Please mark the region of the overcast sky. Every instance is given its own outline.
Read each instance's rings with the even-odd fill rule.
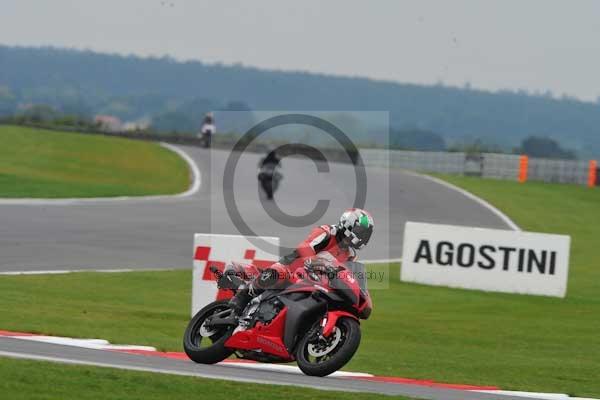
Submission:
[[[474,87],[494,90],[505,88],[543,92],[550,89],[556,96],[564,93],[586,100],[596,100],[600,94],[600,0],[466,0],[364,1],[271,0],[249,1],[149,0],[99,0],[95,1],[67,0],[0,0],[0,43],[12,45],[50,45],[138,55],[169,55],[177,59],[193,59],[208,62],[237,63],[274,69],[315,71],[341,75],[362,76],[403,82],[432,84],[441,81],[449,85],[461,86],[468,82]]]

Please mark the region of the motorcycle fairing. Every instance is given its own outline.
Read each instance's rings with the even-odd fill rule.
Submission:
[[[293,352],[298,338],[303,337],[306,332],[327,313],[327,306],[326,302],[318,300],[311,296],[308,296],[302,299],[293,299],[283,296],[280,299],[287,308],[288,312],[285,325],[283,341],[288,351]]]
[[[347,271],[339,271],[336,275],[329,283],[330,287],[334,289],[351,304],[355,307],[358,307],[360,298],[360,289],[358,285],[354,284],[356,280],[352,275],[352,273]]]
[[[348,317],[354,319],[358,321],[358,319],[355,315],[345,311],[339,310],[334,311],[327,312],[327,316],[325,321],[325,325],[322,333],[324,337],[329,337],[331,334],[339,318],[344,317]]]
[[[282,341],[288,310],[285,306],[280,312],[269,324],[265,324],[258,322],[253,328],[243,331],[238,332],[233,335],[225,342],[225,346],[234,349],[239,349],[255,351],[259,351],[277,356],[287,360],[293,360],[293,358]]]
[[[300,299],[293,299],[281,295],[280,300],[285,306],[275,318],[270,323],[264,324],[258,321],[253,328],[235,333],[225,342],[225,346],[234,349],[251,350],[274,355],[286,360],[293,360],[293,353],[297,340],[302,337],[308,330],[326,314],[327,306],[325,302],[317,300],[311,296],[304,296]]]

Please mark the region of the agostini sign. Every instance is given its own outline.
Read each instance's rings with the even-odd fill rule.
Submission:
[[[407,222],[405,226],[401,280],[425,284],[480,290],[562,297],[566,295],[569,264],[570,236],[547,234],[421,223]]]

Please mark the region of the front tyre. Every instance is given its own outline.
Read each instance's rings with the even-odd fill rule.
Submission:
[[[322,339],[313,333],[309,332],[299,343],[296,351],[296,360],[299,367],[306,375],[324,377],[340,369],[352,358],[359,346],[361,337],[360,325],[355,319],[344,317],[338,320],[334,329],[329,338]]]
[[[192,319],[189,323],[184,334],[183,345],[185,352],[191,360],[197,363],[208,364],[213,364],[222,361],[231,355],[234,352],[223,345],[231,335],[234,327],[210,328],[206,326],[205,321],[208,317],[218,313],[229,309],[228,300],[212,302],[200,310]]]

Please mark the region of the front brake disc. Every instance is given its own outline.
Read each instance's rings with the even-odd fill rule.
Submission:
[[[309,343],[307,347],[308,352],[310,356],[317,357],[321,357],[326,355],[330,353],[338,345],[341,340],[342,335],[340,329],[336,326],[333,333],[333,337],[328,339],[326,344],[322,345]]]

